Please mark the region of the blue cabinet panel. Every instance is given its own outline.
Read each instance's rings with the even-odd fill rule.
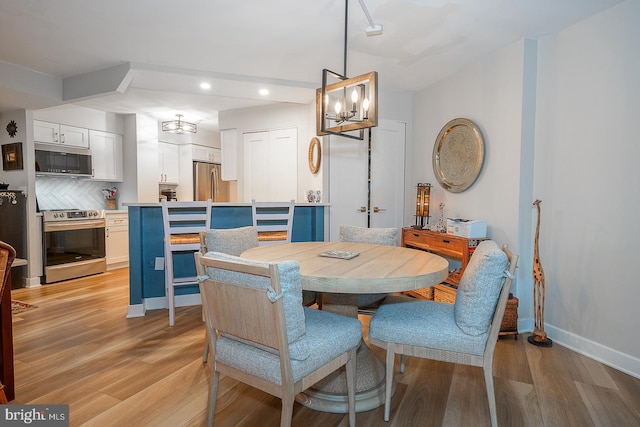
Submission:
[[[164,257],[164,235],[162,213],[161,206],[129,206],[130,289],[130,305],[142,304],[144,299],[165,296],[164,270],[155,270],[155,260],[159,257]],[[324,205],[295,206],[292,241],[296,242],[307,241],[324,241]],[[252,225],[252,215],[251,206],[213,206],[211,227],[223,229]],[[196,275],[193,253],[174,254],[174,270],[177,276],[192,276]],[[198,285],[181,287],[175,291],[177,295],[199,293]]]

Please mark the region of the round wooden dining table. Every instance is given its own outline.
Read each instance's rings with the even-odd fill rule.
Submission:
[[[322,297],[320,306],[324,310],[353,317],[358,317],[357,294],[392,293],[424,288],[444,281],[448,274],[448,261],[440,256],[419,250],[394,246],[347,242],[298,242],[254,247],[240,254],[244,258],[268,262],[294,260],[299,263],[302,286],[304,290],[320,292]],[[356,412],[374,409],[384,403],[384,365],[363,341],[357,353]],[[296,397],[298,402],[313,409],[336,413],[348,413],[345,377],[336,372]],[[350,259],[340,258],[354,256]]]

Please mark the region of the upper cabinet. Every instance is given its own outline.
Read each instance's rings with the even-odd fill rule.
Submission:
[[[53,123],[35,120],[33,121],[34,131],[34,141],[36,142],[54,144],[58,144],[76,147],[89,148],[89,133],[88,129],[81,128]]]
[[[89,130],[90,146],[92,154],[93,179],[102,181],[119,182],[123,182],[123,156],[122,135],[110,133],[101,131]]]
[[[159,182],[167,184],[179,184],[179,146],[174,144],[168,143],[160,142],[158,143],[159,151],[159,163],[160,171]]]
[[[261,201],[282,201],[295,200],[297,196],[297,128],[247,133],[243,134],[244,162],[244,198],[247,202],[253,199]]]
[[[221,151],[219,148],[203,146],[199,145],[192,145],[192,161],[201,161],[215,163],[221,163],[222,160]]]

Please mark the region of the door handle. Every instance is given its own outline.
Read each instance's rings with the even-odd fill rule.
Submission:
[[[375,213],[386,211],[386,209],[382,209],[376,206],[374,206],[373,211]]]
[[[358,210],[357,208],[357,212],[365,213],[366,211],[366,207],[362,206],[364,207],[360,207]]]

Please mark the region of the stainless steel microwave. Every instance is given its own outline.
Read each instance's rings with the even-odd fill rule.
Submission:
[[[86,149],[71,147],[59,147],[55,145],[36,144],[35,149],[36,175],[58,175],[88,177],[92,177],[92,160],[90,150]]]

